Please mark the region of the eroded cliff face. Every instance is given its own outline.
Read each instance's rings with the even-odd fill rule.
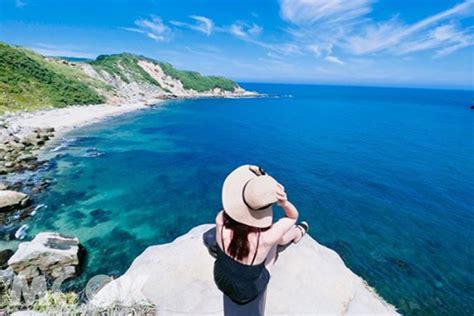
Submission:
[[[88,76],[104,84],[95,88],[100,95],[104,96],[109,104],[114,104],[144,102],[155,99],[164,99],[178,97],[190,98],[195,97],[240,97],[257,95],[241,88],[235,83],[227,79],[219,77],[206,77],[194,72],[185,72],[174,69],[171,65],[162,63],[149,59],[127,54],[105,56],[106,64],[95,61],[90,63],[80,63],[76,65]],[[205,81],[205,86],[199,83]]]
[[[214,225],[200,225],[171,243],[147,248],[132,264],[128,271],[122,276],[106,285],[95,297],[91,303],[93,306],[102,308],[116,304],[129,306],[152,303],[160,315],[192,314],[209,315],[223,315],[222,294],[216,287],[213,280],[213,260],[202,241],[202,235]],[[395,308],[387,303],[370,288],[364,280],[348,269],[337,253],[321,245],[308,235],[299,243],[289,247],[281,253],[273,270],[267,292],[266,315],[398,315]]]

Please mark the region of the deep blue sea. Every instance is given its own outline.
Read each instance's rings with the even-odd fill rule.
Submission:
[[[115,118],[69,133],[53,161],[53,167],[43,175],[56,181],[46,192],[36,197],[36,202],[47,204],[30,220],[27,240],[40,231],[53,230],[79,237],[89,252],[82,280],[99,273],[118,275],[124,272],[135,258],[148,246],[168,242],[199,224],[212,222],[220,206],[220,189],[226,174],[239,165],[250,163],[260,165],[285,186],[289,197],[300,210],[301,218],[311,223],[310,234],[321,243],[337,251],[350,269],[362,277],[384,298],[408,315],[473,315],[474,308],[474,111],[468,108],[474,101],[474,93],[470,91],[301,85],[242,84],[248,89],[270,94],[268,98],[170,101],[164,105]]]

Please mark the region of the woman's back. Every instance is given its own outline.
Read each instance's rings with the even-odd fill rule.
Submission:
[[[251,265],[253,260],[253,265],[259,264],[265,261],[272,250],[277,245],[281,238],[288,229],[294,225],[296,221],[294,219],[286,218],[282,218],[268,229],[260,232],[253,232],[248,234],[249,248],[249,252],[248,256],[240,260],[233,258],[234,260],[247,265]],[[224,224],[224,219],[223,212],[219,212],[216,218],[216,240],[221,250],[222,250],[229,256],[227,249],[232,240],[232,230],[225,227]],[[221,244],[223,240],[224,245]]]

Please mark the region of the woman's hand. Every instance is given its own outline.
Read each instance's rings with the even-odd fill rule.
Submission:
[[[298,217],[298,212],[295,206],[290,202],[289,203],[287,195],[285,192],[285,188],[280,184],[278,184],[278,187],[276,192],[277,198],[277,204],[281,207],[282,207],[284,211],[286,216],[292,219],[297,219]]]
[[[280,207],[284,207],[288,202],[288,200],[286,192],[284,191],[284,187],[280,184],[278,182],[277,186],[278,185],[276,193],[277,197],[277,203]]]

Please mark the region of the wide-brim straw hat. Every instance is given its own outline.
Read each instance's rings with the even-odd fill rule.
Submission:
[[[271,226],[273,221],[273,211],[272,206],[277,200],[277,193],[278,184],[276,180],[265,173],[262,169],[257,166],[251,165],[243,165],[231,172],[227,177],[224,182],[222,190],[222,202],[224,211],[234,220],[238,222],[252,227],[265,228]]]

